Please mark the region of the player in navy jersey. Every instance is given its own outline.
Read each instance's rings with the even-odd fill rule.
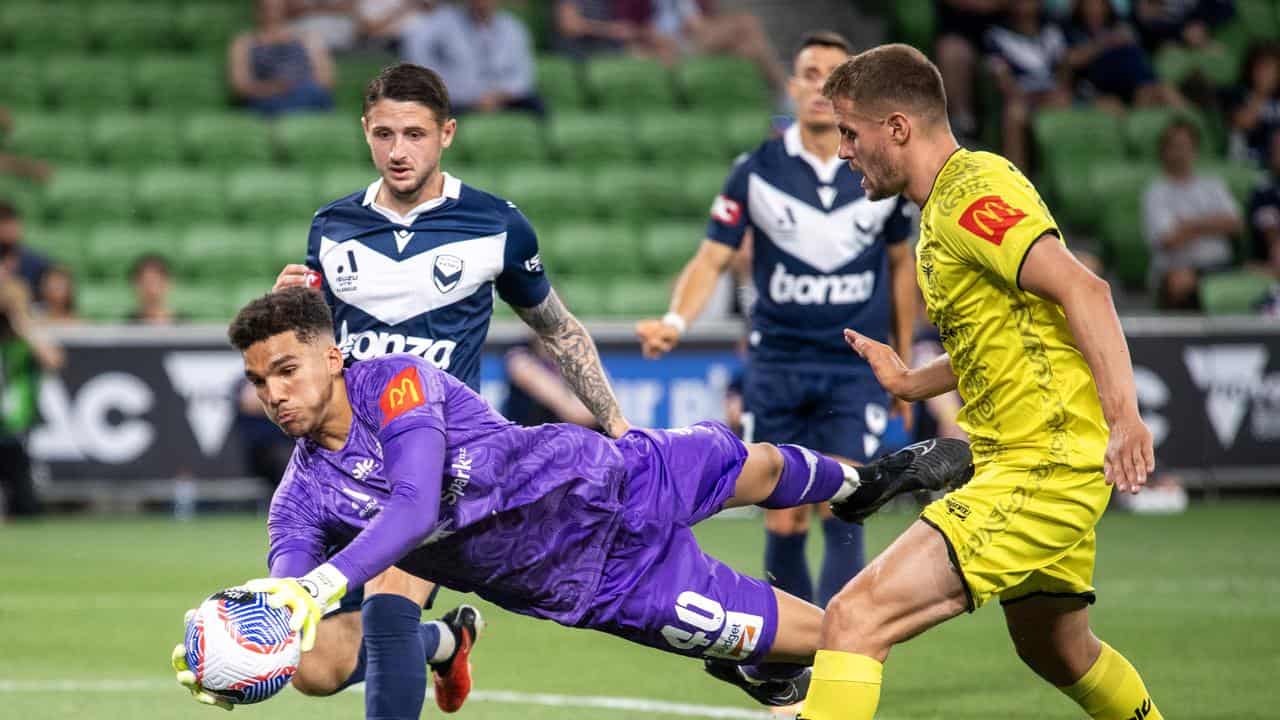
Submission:
[[[807,36],[795,58],[789,89],[797,109],[797,121],[782,135],[739,159],[713,205],[706,239],[679,277],[667,316],[642,322],[636,327],[646,357],[656,357],[674,348],[687,325],[697,317],[747,232],[752,232],[752,272],[758,298],[752,308],[748,363],[744,383],[744,431],[747,440],[799,444],[858,463],[874,459],[891,410],[888,398],[865,362],[851,365],[841,331],[848,326],[886,343],[891,333],[899,353],[909,353],[915,301],[913,265],[907,242],[910,223],[901,198],[874,202],[864,196],[860,176],[837,157],[839,137],[830,103],[820,93],[828,74],[849,57],[849,43],[837,34],[824,32]],[[826,548],[816,599],[804,552],[811,507],[766,511],[765,572],[778,587],[823,606],[864,564],[862,528],[833,517],[821,507]],[[892,409],[907,418],[905,404]]]
[[[321,290],[332,311],[338,344],[348,363],[400,352],[416,355],[474,388],[478,387],[480,353],[492,315],[494,289],[536,333],[557,362],[567,382],[608,433],[616,437],[628,430],[589,334],[552,291],[540,261],[535,232],[514,204],[468,185],[441,170],[441,154],[452,143],[458,122],[451,118],[448,91],[435,71],[402,63],[385,69],[366,89],[362,127],[380,178],[368,187],[321,207],[312,221],[305,264],[285,266],[273,289],[307,285],[309,273],[319,274]],[[418,625],[420,610],[434,591],[432,584],[393,568],[373,579],[364,594],[356,587],[326,620],[319,644],[300,667],[293,685],[308,694],[327,695],[364,678],[367,715],[384,719],[419,716],[424,695],[426,662],[434,657],[436,703],[447,712],[459,708],[471,685],[466,655],[475,632],[455,640],[443,631],[430,636],[431,623]],[[467,618],[445,616],[454,627]]]

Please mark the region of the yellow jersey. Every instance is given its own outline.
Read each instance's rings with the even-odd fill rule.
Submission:
[[[976,461],[1016,464],[1049,462],[1085,470],[1102,467],[1108,433],[1091,371],[1077,348],[1061,307],[1019,288],[1018,274],[1032,243],[1048,233],[1063,241],[1054,219],[1030,181],[1005,158],[986,152],[972,152],[962,148],[953,153],[939,173],[921,212],[921,230],[917,253],[917,275],[931,321],[937,326],[957,377],[959,393],[966,402],[957,421],[969,435]]]

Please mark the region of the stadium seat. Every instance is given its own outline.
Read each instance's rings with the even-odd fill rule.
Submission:
[[[34,110],[42,108],[46,100],[46,86],[40,64],[33,62],[29,59],[21,60],[11,57],[0,59],[0,96],[7,107],[16,110]]]
[[[549,268],[557,272],[579,275],[615,276],[637,267],[639,263],[639,252],[633,227],[625,224],[590,222],[566,222],[556,224],[548,230],[543,230],[540,239],[540,249]]]
[[[725,116],[717,114],[717,117],[724,117],[722,133],[732,155],[750,151],[756,148],[770,136],[770,117],[768,113],[753,110],[751,111],[742,111]],[[729,166],[725,166],[726,173]]]
[[[1208,315],[1252,315],[1256,304],[1263,299],[1275,282],[1269,275],[1245,271],[1235,271],[1208,275],[1199,281],[1199,291],[1202,308]]]
[[[326,113],[322,114],[292,114],[281,117],[276,123],[276,135],[285,156],[290,163],[299,164],[312,168],[319,166],[346,162],[355,163],[370,160],[369,149],[364,141],[359,119],[350,115]]]
[[[679,182],[673,182],[672,174],[655,172],[650,169],[633,166],[604,168],[594,174],[591,180],[592,192],[597,211],[604,217],[636,224],[686,215],[686,193]]]
[[[1102,205],[1113,201],[1118,198],[1128,198],[1139,201],[1148,184],[1160,173],[1159,166],[1148,163],[1135,163],[1131,161],[1117,160],[1109,162],[1099,162],[1090,167],[1086,180],[1089,196],[1088,201],[1094,213]]]
[[[114,58],[54,57],[47,60],[46,79],[50,94],[49,98],[56,106],[65,111],[77,111],[90,112],[102,110],[121,111],[131,106],[133,99],[132,72],[127,61]]]
[[[310,218],[322,203],[313,177],[305,171],[294,171],[263,167],[239,169],[228,175],[228,199],[232,215],[242,220],[253,222],[265,222],[285,220],[296,218]]]
[[[0,8],[0,20],[9,39],[9,43],[18,57],[44,57],[52,54],[79,53],[87,49],[90,39],[89,27],[84,18],[84,10],[65,3],[47,2],[43,0],[7,0]]]
[[[937,19],[934,0],[898,0],[892,4],[892,31],[895,38],[899,41],[930,52],[933,48]]]
[[[364,91],[371,80],[379,74],[382,69],[397,62],[397,58],[389,54],[371,57],[363,56],[342,59],[338,61],[334,95],[335,104],[339,113],[359,113],[363,108]]]
[[[209,114],[192,116],[184,135],[187,155],[198,163],[227,168],[251,164],[269,163],[272,159],[272,147],[268,125],[258,117],[247,114]]]
[[[138,177],[136,196],[142,216],[151,222],[176,224],[180,223],[223,220],[228,214],[225,179],[221,173],[211,170],[189,170],[172,167],[160,167],[141,172]]]
[[[666,277],[661,278],[638,276],[622,276],[607,284],[604,302],[604,313],[611,317],[618,318],[636,319],[661,316],[669,309],[672,278]]]
[[[1223,179],[1241,211],[1246,210],[1252,193],[1266,177],[1265,173],[1258,168],[1247,164],[1236,162],[1211,163],[1202,163],[1198,170],[1206,174],[1215,175]]]
[[[135,294],[125,278],[114,278],[105,282],[83,281],[79,282],[77,288],[77,309],[89,320],[100,322],[122,322],[136,307]]]
[[[174,112],[224,111],[228,103],[228,91],[223,63],[179,55],[150,55],[138,59],[134,71],[134,83],[140,102],[154,111]]]
[[[623,111],[656,110],[669,108],[675,106],[675,94],[670,74],[665,67],[656,61],[617,57],[598,57],[590,60],[586,67],[587,84],[597,103],[605,110]]]
[[[541,55],[536,59],[537,89],[553,113],[578,110],[584,105],[585,98],[580,63],[571,59],[550,55]]]
[[[1070,186],[1081,182],[1086,177],[1089,166],[1096,161],[1113,161],[1124,157],[1125,148],[1120,121],[1114,116],[1101,110],[1087,109],[1055,110],[1047,109],[1036,113],[1033,122],[1033,135],[1038,156],[1050,180],[1049,188],[1058,198],[1066,187],[1066,193],[1072,192]]]
[[[286,264],[304,264],[306,257],[310,224],[309,219],[293,219],[268,229],[262,236],[263,248],[262,255],[269,270],[270,279],[266,284],[266,288],[270,288],[280,269]]]
[[[455,177],[465,184],[479,190],[500,196],[504,196],[503,185],[503,175],[500,168],[489,165],[484,166],[476,165],[446,164],[443,169],[446,172]]]
[[[459,120],[457,134],[450,151],[454,158],[471,163],[484,164],[541,163],[547,158],[548,150],[542,127],[537,119],[521,112],[489,115],[470,115]]]
[[[685,98],[691,106],[720,112],[748,109],[768,109],[770,102],[770,94],[766,83],[755,65],[745,60],[723,56],[691,57],[682,63],[678,71],[679,82]]]
[[[646,156],[654,162],[666,165],[710,161],[728,161],[729,149],[725,142],[722,115],[669,112],[644,114],[639,117],[635,139]]]
[[[716,197],[722,190],[731,168],[728,164],[711,163],[688,166],[682,173],[683,181],[680,185],[681,201],[678,216],[693,219],[704,220],[708,217],[711,206]]]
[[[136,2],[98,2],[91,5],[86,14],[95,45],[110,55],[136,55],[176,46],[178,35],[173,3]]]
[[[557,113],[550,122],[550,138],[556,153],[562,162],[579,167],[592,167],[615,163],[632,163],[638,158],[640,148],[634,137],[634,126],[628,116],[616,113]]]
[[[224,62],[227,48],[233,36],[239,31],[249,29],[253,24],[252,4],[227,2],[220,0],[184,2],[176,18],[176,38],[184,45]]]
[[[1198,114],[1190,111],[1165,108],[1138,108],[1127,112],[1125,123],[1125,134],[1131,153],[1140,159],[1154,161],[1159,159],[1159,139],[1168,125],[1176,118],[1189,119],[1200,130],[1201,148],[1201,158],[1208,158],[1218,154],[1221,148],[1217,138],[1212,134],[1204,118]]]
[[[183,153],[180,123],[176,117],[162,114],[122,113],[112,113],[99,116],[93,122],[90,138],[95,157],[110,165],[121,167],[138,167],[161,164],[174,165],[181,163]]]
[[[173,263],[177,263],[179,242],[176,228],[144,226],[128,223],[100,224],[90,228],[85,246],[86,269],[94,277],[109,280],[128,281],[128,273],[137,258],[146,253],[158,253]]]
[[[1101,225],[1102,257],[1105,266],[1116,273],[1126,287],[1137,290],[1144,289],[1148,282],[1149,249],[1142,232],[1140,204],[1136,198],[1117,198],[1105,206]]]
[[[86,119],[81,113],[37,113],[33,114],[14,114],[13,125],[5,144],[6,150],[18,154],[52,161],[57,165],[73,166],[87,164],[91,157],[92,145],[84,140],[88,134]]]
[[[73,273],[83,265],[83,259],[85,240],[85,228],[77,225],[62,224],[58,225],[41,225],[29,224],[24,227],[23,243],[28,247],[44,254],[55,261],[72,268]]]
[[[363,193],[369,185],[378,179],[378,172],[366,162],[363,167],[359,165],[342,165],[332,166],[326,169],[319,174],[318,196],[321,200],[322,205],[336,200],[356,192]]]
[[[257,226],[232,225],[219,223],[191,224],[185,228],[180,237],[174,240],[178,250],[175,262],[179,272],[185,277],[212,280],[227,278],[240,278],[248,274],[260,276],[270,272],[273,267],[278,271],[268,245],[268,236]],[[298,244],[299,248],[305,248],[305,236]]]
[[[645,270],[661,277],[674,277],[695,254],[706,235],[706,222],[691,221],[682,222],[666,221],[647,224],[642,230],[640,247]]]
[[[596,215],[594,205],[591,200],[591,188],[587,177],[579,171],[535,166],[509,168],[504,182],[506,199],[516,204],[537,230],[559,222],[589,218]]]
[[[552,268],[549,272],[554,290],[571,312],[580,317],[597,317],[607,314],[608,281],[597,277],[566,274],[559,274]]]
[[[1175,45],[1167,45],[1157,53],[1155,60],[1156,73],[1158,77],[1174,85],[1180,85],[1191,76],[1197,73],[1216,87],[1227,87],[1233,84],[1239,68],[1239,61],[1227,48],[1216,46],[1206,49],[1193,49]]]
[[[235,304],[236,298],[226,284],[214,281],[194,282],[174,282],[170,296],[170,300],[175,313],[189,321],[224,324],[229,322],[238,308]]]
[[[49,221],[86,224],[107,221],[123,221],[133,219],[135,214],[133,186],[130,174],[119,171],[97,171],[68,168],[58,168],[46,187],[43,200],[45,216]]]

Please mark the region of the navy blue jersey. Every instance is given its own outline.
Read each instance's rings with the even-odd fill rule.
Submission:
[[[738,161],[712,207],[707,238],[737,248],[749,227],[753,232],[753,277],[759,296],[751,312],[751,359],[759,365],[818,366],[827,371],[862,372],[868,366],[849,350],[841,335],[847,326],[881,342],[888,342],[891,313],[887,245],[906,241],[911,229],[906,202],[901,197],[871,202],[860,187],[861,176],[837,158],[825,163],[802,148],[798,126],[793,125],[781,138],[767,142]]]
[[[536,236],[529,222],[512,203],[467,185],[446,173],[443,195],[402,216],[374,203],[381,181],[321,208],[315,215],[309,235],[306,265],[322,274],[324,294],[333,312],[338,344],[349,361],[403,352],[418,355],[476,389],[479,379],[480,355],[492,314],[494,288],[503,300],[516,307],[532,307],[546,298],[550,289],[539,258]]]

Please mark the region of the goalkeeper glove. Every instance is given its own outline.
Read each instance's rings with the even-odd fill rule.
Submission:
[[[233,705],[228,701],[218,697],[204,690],[189,667],[185,658],[186,651],[185,644],[176,645],[171,655],[171,664],[176,673],[177,682],[184,687],[189,690],[194,699],[203,704],[217,707],[229,711],[233,709]],[[197,610],[193,609],[187,611],[184,617],[184,625],[188,623]]]
[[[288,608],[290,615],[290,630],[301,633],[301,651],[310,651],[315,645],[317,627],[323,615],[324,608],[344,595],[347,588],[347,578],[331,564],[325,563],[301,578],[267,578],[248,581],[244,586],[250,591],[268,593],[268,605],[277,608]]]

